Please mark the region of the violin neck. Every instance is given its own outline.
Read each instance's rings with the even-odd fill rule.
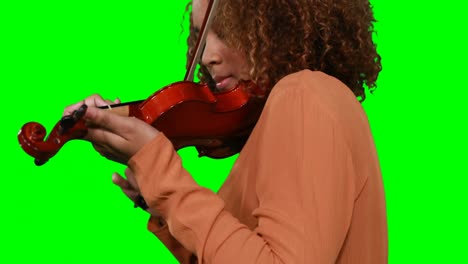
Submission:
[[[118,115],[123,116],[129,116],[129,114],[134,111],[131,111],[132,106],[133,107],[137,107],[140,103],[144,101],[145,100],[138,100],[140,101],[135,101],[111,105],[98,107],[98,108],[107,110]]]

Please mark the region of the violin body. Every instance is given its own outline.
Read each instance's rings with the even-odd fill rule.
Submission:
[[[207,85],[202,85],[191,82],[184,81],[173,84],[159,91],[137,106],[130,108],[130,116],[134,116],[152,125],[167,136],[171,140],[176,150],[188,146],[196,146],[200,156],[207,156],[213,158],[224,158],[237,153],[241,150],[257,121],[263,107],[261,101],[253,99],[250,93],[254,86],[253,82],[242,82],[232,90],[218,93],[212,93]]]
[[[198,84],[188,81],[180,81],[172,84],[161,89],[145,100],[136,102],[110,106],[109,108],[128,106],[128,115],[138,118],[153,126],[165,135],[173,144],[176,150],[188,146],[195,146],[200,156],[207,156],[213,158],[224,158],[237,153],[241,150],[257,121],[263,108],[263,100],[252,95],[252,91],[257,87],[251,82],[241,82],[233,89],[225,92],[213,93],[206,84]],[[57,123],[45,141],[46,131],[41,124],[34,122],[27,123],[23,126],[18,135],[18,139],[23,150],[34,158],[36,165],[42,165],[55,155],[65,143],[71,140],[83,138],[88,131],[83,118],[87,106],[83,106],[71,115],[64,117]]]

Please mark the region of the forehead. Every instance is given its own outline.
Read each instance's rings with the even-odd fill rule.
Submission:
[[[208,0],[193,0],[192,3],[192,14],[193,18],[194,26],[200,28],[203,22],[203,21],[208,3]]]

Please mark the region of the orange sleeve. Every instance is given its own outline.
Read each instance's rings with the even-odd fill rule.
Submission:
[[[197,263],[196,256],[191,252],[184,248],[170,233],[167,224],[161,225],[160,220],[155,217],[151,216],[148,222],[147,228],[151,232],[162,242],[180,263],[184,264],[188,264]]]
[[[252,213],[258,220],[258,225],[253,231],[224,209],[224,201],[209,189],[199,186],[182,166],[180,158],[167,138],[162,133],[146,145],[130,160],[129,165],[134,172],[141,191],[149,207],[160,213],[167,222],[170,234],[185,248],[196,255],[200,263],[334,263],[345,239],[350,223],[356,196],[354,168],[344,133],[332,117],[305,85],[322,85],[319,80],[304,83],[298,74],[279,82],[270,96],[261,118],[249,140],[249,150],[254,152],[253,158],[243,168],[252,175],[252,184],[256,184],[256,195],[260,204]]]

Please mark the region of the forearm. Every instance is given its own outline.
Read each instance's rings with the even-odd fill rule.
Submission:
[[[184,248],[170,233],[167,224],[163,218],[155,216],[151,216],[148,222],[147,228],[151,232],[159,239],[180,263],[185,264],[190,264],[197,263],[196,256],[191,252]]]
[[[304,263],[299,259],[303,256],[301,247],[304,237],[301,231],[304,225],[301,218],[287,217],[291,212],[275,212],[258,210],[260,218],[273,219],[273,221],[264,220],[258,230],[251,230],[225,209],[224,202],[219,196],[209,189],[199,186],[182,166],[179,158],[166,138],[160,138],[145,147],[145,152],[132,159],[129,165],[134,172],[141,191],[150,209],[161,214],[167,222],[168,227],[161,227],[156,234],[175,255],[179,254],[181,261],[187,261],[187,252],[195,252],[200,262],[215,263],[228,263],[239,260],[243,263]]]

